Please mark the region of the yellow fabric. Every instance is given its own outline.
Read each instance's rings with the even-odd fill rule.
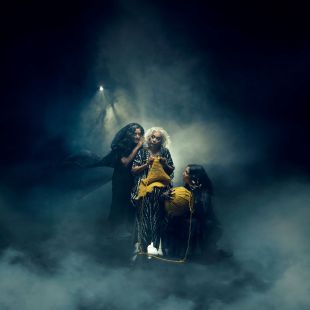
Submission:
[[[171,193],[172,199],[170,200],[165,201],[165,208],[168,215],[175,216],[179,216],[184,214],[187,212],[189,212],[192,207],[192,193],[184,187],[177,187],[173,188]]]
[[[146,178],[141,180],[138,191],[138,195],[137,195],[136,199],[139,199],[143,197],[148,193],[151,193],[155,187],[159,187],[159,188],[167,186],[171,181],[171,179],[168,175],[164,170],[160,162],[159,163],[159,158],[155,158]]]

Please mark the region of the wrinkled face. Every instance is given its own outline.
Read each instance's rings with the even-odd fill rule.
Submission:
[[[186,167],[183,173],[183,180],[185,184],[190,184],[190,168],[188,167]]]
[[[161,146],[162,142],[162,136],[160,131],[153,131],[152,135],[149,138],[149,145],[151,145],[153,147],[157,147]]]
[[[133,139],[135,144],[138,144],[139,140],[140,141],[142,134],[141,130],[140,128],[136,128],[134,133],[133,135]]]

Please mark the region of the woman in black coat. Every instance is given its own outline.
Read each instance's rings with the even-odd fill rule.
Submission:
[[[128,232],[131,232],[134,222],[135,214],[133,206],[131,204],[130,197],[133,184],[133,177],[131,173],[133,160],[139,150],[143,146],[144,140],[144,130],[142,126],[136,123],[130,123],[121,129],[115,136],[111,144],[111,151],[92,167],[104,166],[113,168],[112,185],[112,201],[110,211],[108,218],[109,228],[112,233],[118,228],[123,228],[125,227]]]

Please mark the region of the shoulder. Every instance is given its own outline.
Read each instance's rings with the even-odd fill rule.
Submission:
[[[148,153],[147,148],[143,147],[142,147],[138,150],[137,154],[141,155],[142,156],[147,154]]]
[[[161,148],[161,153],[164,154],[169,154],[170,156],[170,152],[168,148],[164,147]]]
[[[146,149],[142,147],[142,148],[139,149],[135,156],[135,159],[139,159],[140,160],[146,157],[147,155],[147,149]]]
[[[162,147],[160,154],[161,152],[161,156],[168,158],[171,158],[171,154],[168,148]]]

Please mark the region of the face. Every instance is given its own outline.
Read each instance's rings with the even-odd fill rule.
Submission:
[[[141,130],[140,128],[136,128],[134,133],[133,138],[135,144],[138,144],[139,140],[140,141],[142,134]]]
[[[190,182],[190,168],[188,167],[186,167],[183,173],[183,180],[185,184],[189,184]]]
[[[149,138],[149,144],[153,147],[158,147],[160,146],[162,142],[162,138],[161,133],[160,131],[154,131],[150,137]]]

